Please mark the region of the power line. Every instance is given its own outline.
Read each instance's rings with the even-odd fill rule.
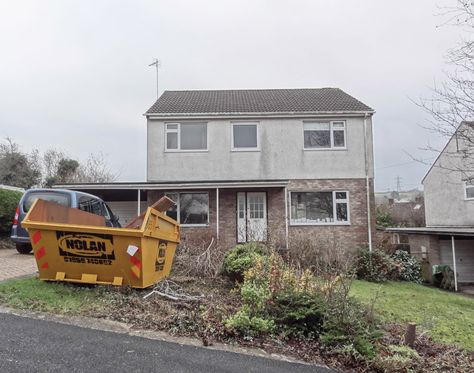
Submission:
[[[407,162],[396,164],[389,165],[381,167],[377,167],[376,170],[378,170],[395,167],[406,165],[416,162],[422,162],[420,163],[431,161],[435,159],[433,158],[427,158],[429,159],[414,160]]]

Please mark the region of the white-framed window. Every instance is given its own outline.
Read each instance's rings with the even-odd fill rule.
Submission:
[[[166,215],[174,219],[184,226],[207,226],[209,223],[209,192],[169,192],[164,194],[177,204],[167,211]]]
[[[165,150],[171,152],[184,151],[207,151],[207,123],[197,122],[189,123],[165,123]]]
[[[349,193],[346,191],[323,191],[319,192],[290,192],[290,201],[291,205],[290,212],[290,224],[295,225],[335,225],[340,224],[345,225],[350,224],[349,209]]]
[[[474,200],[474,180],[469,180],[471,181],[465,181],[464,184],[464,188],[465,200]]]
[[[260,150],[259,131],[259,122],[235,122],[231,124],[231,133],[232,151],[256,151]]]
[[[346,149],[346,125],[345,121],[303,121],[304,135],[304,149],[307,150],[340,149]]]

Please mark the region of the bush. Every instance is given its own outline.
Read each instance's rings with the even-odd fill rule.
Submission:
[[[384,282],[396,278],[397,266],[393,259],[382,251],[377,249],[370,251],[367,249],[360,249],[357,255],[356,266],[356,274],[359,279],[375,282]]]
[[[391,256],[395,263],[398,267],[398,275],[397,279],[403,281],[407,281],[417,283],[422,283],[421,267],[419,261],[414,257],[407,252],[402,250],[398,250]]]
[[[308,269],[318,276],[347,274],[352,269],[354,260],[354,255],[338,242],[338,238],[330,234],[320,235],[310,235],[301,233],[297,233],[292,236],[287,254],[288,262],[294,267],[301,270]]]
[[[380,371],[387,372],[404,372],[417,371],[417,369],[413,369],[421,359],[417,351],[407,346],[401,345],[388,345],[386,349],[382,354],[378,354],[372,363],[375,368]]]
[[[193,276],[213,278],[220,274],[224,256],[226,251],[224,247],[219,245],[214,238],[215,232],[197,232],[187,235],[183,235],[181,243],[177,248],[173,262],[173,274],[177,274],[183,276]]]
[[[377,324],[374,319],[372,312],[373,307],[369,308],[364,307],[356,300],[350,296],[350,281],[346,280],[341,280],[327,298],[327,303],[323,326],[324,333],[321,336],[321,341],[327,345],[331,346],[335,346],[351,353],[355,357],[371,358],[376,355],[375,343],[383,334],[379,329]]]
[[[302,294],[294,292],[285,291],[276,294],[267,308],[269,315],[275,322],[283,333],[308,337],[315,337],[319,335],[322,329],[323,321],[325,310],[325,303],[321,295],[317,294]]]
[[[269,257],[261,256],[255,260],[255,265],[245,272],[244,281],[240,288],[240,293],[243,304],[242,308],[234,315],[227,319],[226,325],[229,330],[240,335],[250,337],[269,332],[278,333],[285,338],[292,337],[311,339],[315,339],[321,336],[323,341],[329,345],[342,346],[353,345],[357,352],[366,356],[372,354],[374,350],[373,342],[377,337],[375,325],[370,316],[359,303],[349,297],[350,279],[339,276],[334,276],[324,279],[316,277],[308,270],[300,272],[286,264],[281,257],[274,253]]]
[[[273,320],[266,319],[262,317],[254,315],[249,306],[244,306],[234,315],[230,317],[226,320],[225,325],[228,329],[237,333],[245,337],[253,337],[273,331],[275,326]]]
[[[17,207],[23,193],[19,192],[5,189],[0,189],[0,236],[7,236],[10,234],[12,222]]]
[[[236,280],[240,282],[243,280],[245,271],[249,269],[255,264],[257,259],[268,254],[268,250],[265,245],[255,242],[245,243],[247,244],[238,245],[225,254],[222,269],[222,273],[227,276],[232,280]]]

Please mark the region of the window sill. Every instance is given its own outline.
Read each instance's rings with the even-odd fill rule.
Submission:
[[[168,149],[163,152],[168,153],[199,153],[208,152],[208,149],[202,149],[184,150],[168,150]]]
[[[290,226],[349,226],[352,224],[349,222],[339,222],[321,223],[305,223],[291,222],[290,220]]]
[[[304,151],[346,151],[348,150],[347,147],[341,148],[343,147],[335,147],[331,148],[303,148]]]
[[[259,152],[262,150],[259,148],[232,148],[231,151],[234,152]]]

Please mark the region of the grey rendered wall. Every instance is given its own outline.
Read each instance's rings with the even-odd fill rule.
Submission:
[[[147,180],[156,182],[169,181],[232,180],[300,179],[365,178],[364,141],[363,118],[330,117],[325,119],[334,120],[346,119],[346,128],[347,150],[303,150],[303,119],[259,119],[260,151],[250,152],[231,152],[231,120],[208,120],[208,152],[200,152],[168,153],[164,151],[165,137],[164,121],[148,120]],[[373,159],[371,127],[371,117],[367,118],[370,177],[373,177]]]
[[[443,152],[425,178],[423,183],[424,187],[426,226],[474,226],[474,200],[466,200],[465,195],[463,179],[461,172],[451,170],[456,168],[456,164],[459,160],[454,156],[456,152],[456,141],[453,137],[450,141]]]

